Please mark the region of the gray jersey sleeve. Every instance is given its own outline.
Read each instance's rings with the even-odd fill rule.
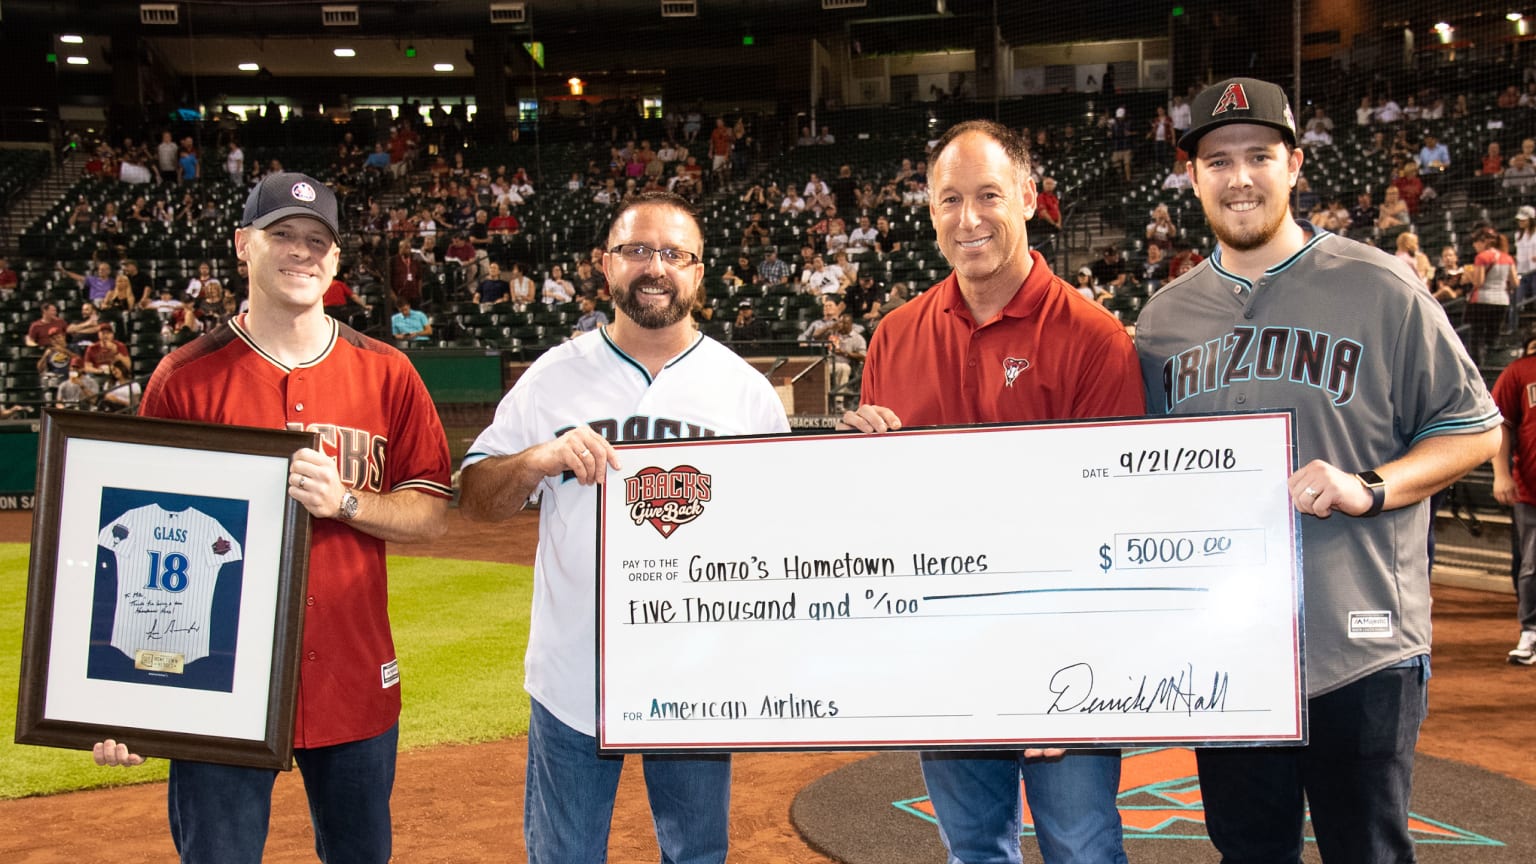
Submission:
[[[1391,360],[1393,390],[1397,397],[1394,403],[1394,419],[1404,443],[1411,446],[1426,438],[1442,435],[1480,432],[1500,425],[1500,417],[1479,371],[1468,355],[1440,305],[1424,291],[1408,304],[1395,340],[1395,357]]]

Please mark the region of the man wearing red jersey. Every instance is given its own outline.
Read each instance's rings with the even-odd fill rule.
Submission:
[[[844,415],[842,428],[881,433],[912,426],[952,425],[1142,415],[1144,400],[1135,348],[1117,320],[1050,272],[1043,258],[1030,250],[1025,225],[1037,207],[1026,144],[1007,128],[989,121],[969,121],[951,128],[939,141],[930,164],[930,213],[943,253],[954,269],[949,277],[883,318],[869,347],[863,373],[862,406]],[[1125,862],[1117,800],[1120,771],[1120,751],[1032,750],[921,753],[923,775],[952,862],[1014,864],[1021,860],[1019,780],[1022,775],[1044,861]]]
[[[399,675],[387,614],[385,541],[416,542],[441,535],[451,490],[448,447],[436,410],[414,368],[397,350],[357,333],[324,314],[322,298],[336,271],[340,253],[336,198],[328,188],[303,174],[270,174],[251,193],[234,240],[236,255],[250,270],[250,310],[166,357],[143,392],[142,415],[216,423],[307,430],[317,433],[317,447],[298,450],[292,460],[288,491],[313,517],[307,603],[295,731],[295,758],[304,777],[319,857],[328,862],[386,863],[391,853],[389,799],[393,781],[400,705]],[[183,862],[259,862],[265,844],[275,770],[172,760],[168,790],[171,834]],[[133,765],[142,762],[127,743],[107,740],[94,748],[98,765]]]
[[[1516,584],[1520,633],[1516,647],[1507,653],[1508,663],[1530,666],[1536,665],[1536,336],[1528,336],[1522,357],[1504,368],[1494,385],[1492,396],[1504,418],[1500,450],[1493,463],[1495,477],[1494,494],[1498,501],[1513,508],[1515,528],[1522,555]]]

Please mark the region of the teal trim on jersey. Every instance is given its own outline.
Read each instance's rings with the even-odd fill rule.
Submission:
[[[1219,243],[1209,259],[1214,270],[1221,276],[1234,281],[1244,286],[1244,294],[1251,294],[1254,284],[1249,280],[1225,269],[1221,264],[1221,248]]]
[[[665,363],[663,368],[669,368],[677,364],[695,350],[703,342],[703,333],[696,333],[694,343],[666,364]]]
[[[1272,276],[1284,271],[1293,265],[1324,237],[1333,233],[1315,227],[1305,220],[1296,220],[1297,224],[1312,234],[1311,238],[1296,252],[1278,264],[1265,270],[1265,275]],[[1224,276],[1245,285],[1250,292],[1254,286],[1252,282],[1225,269],[1221,264],[1221,248],[1219,244],[1211,256],[1212,266]]]
[[[492,457],[493,454],[477,452],[472,451],[465,454],[460,463],[462,469],[478,462]]]
[[[653,380],[646,367],[628,355],[614,343],[607,331],[607,327],[600,327],[598,331],[609,348],[620,358],[638,370],[643,377],[647,385],[651,384]]]
[[[623,360],[631,365],[641,373],[647,385],[654,384],[654,380],[645,366],[634,359],[617,346],[607,332],[607,327],[602,327],[598,330],[608,347]],[[696,333],[693,343],[678,355],[664,364],[663,369],[669,368],[679,362],[693,351],[702,343],[703,337],[702,333]]]
[[[1502,415],[1496,410],[1475,418],[1447,421],[1431,424],[1418,432],[1410,442],[1410,446],[1426,438],[1455,434],[1470,434],[1496,427],[1502,420]]]

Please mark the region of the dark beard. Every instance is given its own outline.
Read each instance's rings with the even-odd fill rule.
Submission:
[[[1207,217],[1209,226],[1219,242],[1226,247],[1238,252],[1245,252],[1261,248],[1277,235],[1291,215],[1288,208],[1281,213],[1279,218],[1268,224],[1262,224],[1256,228],[1244,233],[1228,232],[1218,220]]]
[[[690,314],[690,304],[682,301],[676,285],[667,278],[646,276],[635,279],[627,286],[613,285],[612,292],[616,308],[640,326],[647,329],[661,329],[676,323]],[[647,305],[639,300],[639,291],[654,285],[667,289],[671,296],[670,302],[663,306]]]

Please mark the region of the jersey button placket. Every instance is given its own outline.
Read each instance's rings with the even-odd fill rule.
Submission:
[[[287,400],[289,408],[289,421],[298,423],[301,428],[304,424],[307,396],[307,376],[301,371],[295,371],[289,375],[287,383]]]
[[[963,373],[963,393],[966,405],[972,407],[976,406],[979,402],[980,392],[980,373],[978,367],[982,346],[979,330],[972,330],[968,341],[966,367]]]

